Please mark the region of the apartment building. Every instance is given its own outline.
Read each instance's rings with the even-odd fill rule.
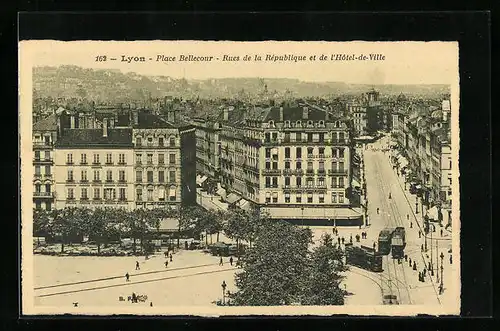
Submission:
[[[54,205],[54,144],[57,140],[57,116],[54,114],[33,124],[32,138],[34,157],[33,161],[34,173],[33,183],[34,187],[33,194],[33,202],[34,208],[39,209],[51,210]]]
[[[133,184],[133,155],[132,130],[128,128],[110,128],[107,117],[103,121],[102,128],[76,128],[75,116],[71,114],[70,127],[63,130],[61,135],[56,143],[54,157],[55,170],[54,175],[55,183],[55,200],[56,208],[63,208],[67,206],[76,206],[93,208],[98,207],[122,207],[128,209],[132,209],[134,205]]]
[[[193,126],[176,124],[177,120],[174,115],[167,121],[156,115],[145,112],[135,112],[133,118],[134,178],[135,202],[136,207],[157,208],[177,208],[182,204],[187,205],[196,203],[196,143],[195,130]]]
[[[244,109],[235,109],[225,108],[218,119],[220,146],[220,182],[228,197],[233,193],[243,200],[248,200],[255,207],[265,211],[273,218],[313,224],[359,224],[363,221],[361,211],[351,207],[350,194],[351,179],[352,141],[351,133],[345,119],[321,108],[303,104],[284,104],[280,107],[255,107]],[[197,125],[197,130],[205,131],[204,126]]]

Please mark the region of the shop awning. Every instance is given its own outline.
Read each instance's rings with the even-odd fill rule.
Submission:
[[[427,217],[428,215],[429,219],[435,220],[439,220],[438,212],[438,208],[435,206],[431,208],[427,211]]]
[[[271,218],[292,219],[328,219],[335,220],[340,219],[344,220],[349,219],[357,219],[362,218],[362,212],[360,208],[319,208],[305,207],[303,211],[301,208],[275,208],[264,208],[269,214]]]
[[[160,221],[159,231],[162,232],[177,232],[179,228],[179,222],[177,218],[165,218]]]
[[[238,203],[238,207],[244,210],[249,211],[251,210],[251,205],[249,201],[245,199],[241,199]]]
[[[239,196],[233,193],[230,193],[225,200],[230,204],[232,204],[236,202],[240,199],[242,199]]]

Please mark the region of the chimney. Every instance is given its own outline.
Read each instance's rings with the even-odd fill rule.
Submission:
[[[329,120],[329,114],[331,107],[327,107],[327,109],[325,111],[325,125]]]
[[[173,123],[174,123],[175,119],[175,115],[173,110],[168,110],[167,113],[167,121]]]
[[[228,108],[224,108],[223,113],[223,117],[224,121],[228,121],[229,114],[229,110]]]
[[[137,110],[135,110],[132,112],[133,116],[133,122],[134,120],[133,124],[137,126],[140,123],[138,123],[139,121],[138,116],[139,118],[138,114],[139,115]]]
[[[107,137],[108,135],[108,120],[109,119],[105,118],[103,120],[103,137]]]
[[[284,110],[282,106],[280,108],[280,122],[283,122],[284,120]]]
[[[303,114],[302,119],[308,120],[306,119],[308,119],[309,111],[307,107],[303,107]]]

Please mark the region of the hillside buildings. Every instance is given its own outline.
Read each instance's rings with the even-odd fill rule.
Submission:
[[[227,107],[222,109],[217,119],[198,119],[194,121],[197,131],[197,168],[202,175],[221,184],[217,191],[229,203],[255,207],[268,213],[271,218],[282,219],[310,224],[360,224],[364,221],[361,211],[353,206],[351,185],[353,148],[350,129],[343,117],[333,113],[329,110],[305,104],[284,103],[280,106],[235,109]]]

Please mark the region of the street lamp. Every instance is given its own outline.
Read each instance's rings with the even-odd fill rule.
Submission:
[[[442,251],[440,255],[441,261],[441,269],[440,267],[441,273],[441,281],[440,285],[442,289],[443,285],[443,263],[444,255]]]
[[[223,296],[222,298],[222,302],[224,306],[225,304],[225,294],[226,286],[227,286],[224,280],[221,285],[222,289]]]
[[[419,213],[418,208],[418,200],[416,200],[415,205],[415,213],[418,214]]]

